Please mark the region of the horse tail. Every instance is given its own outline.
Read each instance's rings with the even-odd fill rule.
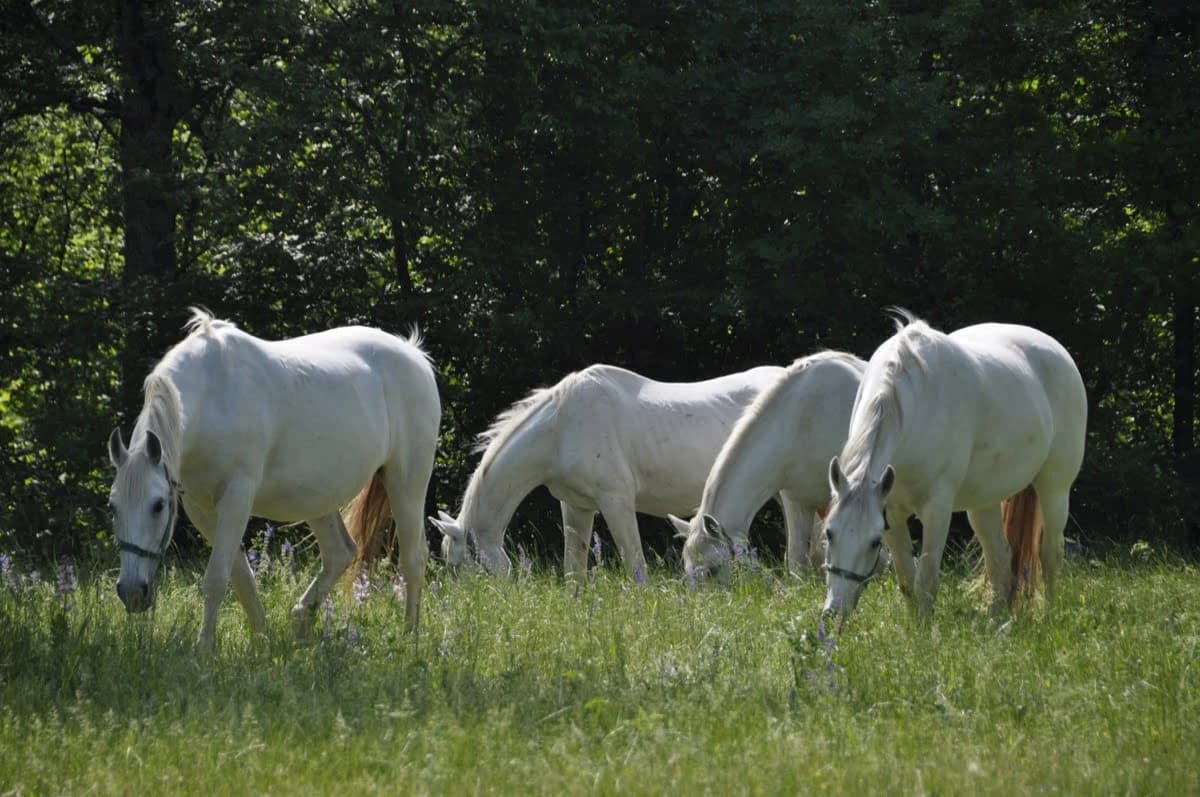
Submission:
[[[382,557],[390,546],[391,508],[389,499],[380,474],[376,473],[353,500],[343,510],[343,520],[358,550],[353,565],[359,569]]]
[[[1002,516],[1004,531],[1012,553],[1009,601],[1032,594],[1039,576],[1040,549],[1043,523],[1036,489],[1031,485],[1002,503]]]

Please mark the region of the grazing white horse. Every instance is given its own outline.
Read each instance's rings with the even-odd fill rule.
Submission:
[[[200,646],[213,648],[218,609],[231,580],[254,633],[265,631],[265,614],[241,543],[250,515],[285,522],[306,520],[320,545],[321,569],[292,612],[302,635],[316,609],[353,558],[357,548],[338,510],[357,495],[351,519],[355,538],[365,540],[375,529],[361,528],[362,521],[387,515],[388,498],[396,519],[400,570],[406,585],[406,625],[417,628],[427,549],[422,522],[424,497],[432,470],[440,417],[440,403],[431,365],[416,336],[408,341],[372,328],[346,327],[278,342],[261,340],[194,308],[187,337],[164,356],[145,380],[145,401],[127,449],[117,428],[113,430],[107,447],[116,472],[110,497],[121,562],[117,591],[129,612],[143,611],[154,605],[153,579],[173,532],[177,499],[213,549],[203,579],[205,606]]]
[[[521,500],[536,487],[544,484],[561,504],[564,538],[564,573],[579,576],[587,572],[587,553],[596,511],[603,515],[629,573],[636,579],[645,579],[645,562],[635,512],[664,517],[670,513],[689,513],[697,507],[708,471],[741,413],[784,369],[770,365],[697,383],[661,383],[614,366],[595,365],[569,375],[552,387],[536,391],[501,414],[481,439],[486,446],[480,463],[469,481],[457,519],[443,513],[430,521],[444,534],[442,550],[447,563],[460,564],[469,558],[469,543],[475,542],[481,562],[493,573],[508,573],[511,566],[502,546],[505,529]]]
[[[982,547],[987,575],[993,587],[992,614],[1003,614],[1020,587],[1032,588],[1039,562],[1048,596],[1053,596],[1057,571],[1062,560],[1070,490],[1081,466],[1085,442],[1087,402],[1083,381],[1071,357],[1055,339],[1027,326],[987,323],[945,334],[899,310],[898,331],[872,355],[855,402],[847,444],[828,466],[833,502],[826,521],[828,588],[825,610],[845,616],[854,609],[885,540],[890,550],[901,590],[921,618],[931,614],[952,510],[965,510]],[[915,512],[924,526],[920,560],[915,560],[904,519]],[[1038,504],[1043,523],[1038,535]]]
[[[694,574],[706,574],[724,567],[736,552],[747,550],[749,530],[755,514],[776,492],[781,496],[788,528],[787,561],[790,572],[798,574],[818,563],[821,557],[818,515],[829,504],[830,492],[826,475],[828,462],[845,444],[852,406],[866,363],[853,355],[830,351],[795,360],[770,387],[763,390],[738,421],[716,459],[705,483],[698,513],[689,522],[671,515],[670,520],[686,541],[683,550],[685,571]]]

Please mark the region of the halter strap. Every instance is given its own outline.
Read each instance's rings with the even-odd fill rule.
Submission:
[[[826,572],[832,575],[839,576],[858,583],[865,583],[873,577],[874,573],[867,575],[863,575],[847,570],[826,564],[824,568]]]
[[[163,557],[171,538],[176,518],[178,498],[180,491],[176,481],[170,480],[171,489],[169,497],[169,510],[166,525],[157,551],[152,551],[118,538],[118,547],[120,551],[132,553],[140,557],[154,561],[160,561]]]

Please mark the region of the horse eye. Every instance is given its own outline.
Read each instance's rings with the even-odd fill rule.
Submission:
[[[882,539],[876,538],[871,541],[871,549],[875,550],[879,549],[882,543]]]
[[[156,499],[151,508],[151,512],[156,515],[161,513],[164,507],[164,502],[162,498]]]
[[[825,530],[825,536],[826,540],[831,542],[833,538],[834,534],[834,529],[827,527]]]

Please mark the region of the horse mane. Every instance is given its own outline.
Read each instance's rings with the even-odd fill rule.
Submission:
[[[232,322],[215,318],[211,312],[205,308],[197,306],[189,307],[190,317],[183,327],[189,336],[207,336],[213,331],[237,327]]]
[[[513,435],[538,411],[552,402],[560,402],[568,394],[582,384],[602,379],[600,370],[593,366],[579,371],[570,373],[556,384],[549,387],[536,389],[498,414],[487,430],[479,434],[472,449],[473,453],[483,452],[479,470],[485,469]]]
[[[924,348],[936,340],[941,334],[910,312],[901,307],[892,307],[887,309],[897,330],[895,335],[879,347],[867,366],[851,423],[850,435],[840,457],[843,472],[848,478],[862,470],[875,458],[883,426],[888,423],[899,429],[904,423],[904,409],[899,393],[904,385],[915,388],[928,372]]]
[[[730,439],[736,438],[772,405],[778,395],[784,391],[809,368],[818,363],[828,361],[845,363],[861,375],[867,364],[853,354],[834,350],[824,350],[795,360],[785,369],[783,374],[760,392],[739,418],[730,435]]]
[[[161,443],[162,461],[172,481],[179,481],[180,449],[183,427],[183,416],[182,401],[178,390],[170,377],[155,370],[146,379],[143,386],[144,404],[136,426],[145,431],[153,431]]]

